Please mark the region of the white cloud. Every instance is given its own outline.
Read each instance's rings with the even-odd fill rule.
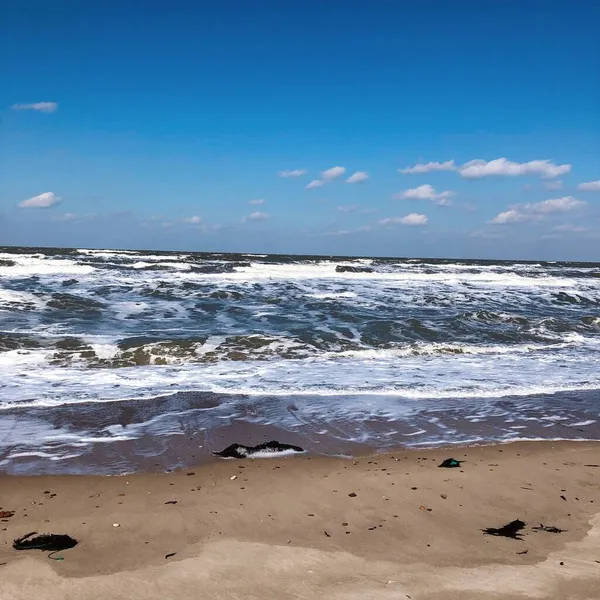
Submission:
[[[551,199],[536,203],[526,204],[522,207],[524,211],[540,214],[547,214],[561,212],[567,212],[584,206],[586,203],[578,200],[571,196],[566,196],[558,199]]]
[[[349,235],[353,233],[353,231],[351,230],[338,230],[334,231],[327,232],[323,235],[332,236],[340,236]]]
[[[312,181],[308,183],[305,187],[307,188],[305,189],[310,189],[317,188],[323,186],[325,182],[321,180],[312,180]]]
[[[520,222],[535,219],[534,216],[525,214],[513,209],[511,210],[500,213],[493,219],[489,222],[493,224],[504,224]]]
[[[321,175],[322,179],[326,181],[330,181],[341,177],[345,174],[346,170],[344,167],[339,166],[335,166],[322,172]]]
[[[480,178],[490,176],[508,176],[535,175],[550,179],[571,172],[571,164],[556,165],[551,160],[536,160],[520,163],[500,158],[489,161],[478,159],[472,160],[460,166],[455,165],[455,161],[420,163],[398,171],[403,174],[416,174],[429,173],[435,171],[458,171],[463,178]],[[556,187],[548,189],[559,189]]]
[[[553,191],[561,189],[564,183],[560,180],[555,180],[557,181],[552,181],[544,182],[543,187],[547,190]]]
[[[11,106],[11,109],[16,110],[31,110],[44,113],[51,113],[55,112],[58,108],[58,103],[54,102],[35,102],[37,103],[23,104],[15,104]]]
[[[411,174],[428,173],[434,171],[452,171],[457,170],[453,159],[442,163],[438,162],[431,162],[423,164],[415,164],[414,166],[403,169],[399,169],[399,172],[403,174]]]
[[[53,220],[61,222],[68,222],[76,220],[79,218],[76,214],[72,213],[65,213],[65,214],[54,217]]]
[[[79,223],[95,221],[100,220],[103,218],[111,218],[114,216],[110,214],[104,215],[97,213],[76,214],[74,213],[66,213],[64,214],[55,216],[51,219],[54,221],[61,222],[75,222]]]
[[[252,214],[246,216],[243,220],[246,221],[259,221],[266,220],[271,218],[271,215],[267,213],[258,211],[257,212],[250,213]]]
[[[182,222],[190,224],[199,224],[202,222],[202,218],[197,215],[195,215],[190,217],[184,218],[183,217]]]
[[[356,172],[352,175],[346,180],[346,183],[358,183],[366,181],[369,177],[369,176],[366,172],[362,172],[358,171],[360,172]]]
[[[580,233],[589,231],[589,229],[585,227],[581,226],[577,226],[572,224],[567,223],[565,224],[559,225],[553,228],[556,231],[569,232]]]
[[[390,217],[382,219],[378,222],[379,225],[386,226],[398,224],[410,226],[415,226],[424,225],[428,223],[428,218],[426,215],[414,213],[409,214],[404,217]]]
[[[342,236],[349,235],[357,233],[367,233],[372,231],[372,226],[366,225],[353,230],[338,230],[326,232],[325,231],[324,235],[329,236]]]
[[[577,189],[585,191],[600,191],[600,180],[595,180],[597,181],[593,181],[581,183],[577,186]]]
[[[59,203],[61,199],[51,192],[46,192],[20,202],[18,206],[22,208],[49,208]]]
[[[356,211],[358,207],[355,205],[342,205],[337,207],[338,212],[352,213]]]
[[[533,160],[528,162],[520,163],[510,161],[505,158],[500,158],[489,161],[478,159],[467,162],[458,169],[462,177],[467,178],[481,178],[491,176],[509,176],[538,175],[544,178],[553,178],[570,172],[571,168],[571,164],[556,165],[548,160]]]
[[[262,205],[266,203],[266,200],[264,199],[253,199],[248,202],[248,204],[253,205]]]
[[[387,217],[389,218],[385,218],[378,221],[378,224],[384,226],[396,224],[400,224],[402,219],[401,217]]]
[[[454,196],[454,193],[450,191],[444,191],[438,194],[430,184],[424,184],[416,188],[408,189],[394,197],[397,199],[406,199],[429,200],[434,201],[442,205],[450,205],[450,197]]]
[[[556,213],[563,213],[571,211],[584,206],[585,202],[580,201],[570,196],[548,200],[539,202],[513,206],[510,210],[500,213],[493,219],[489,222],[495,224],[504,224],[521,222],[539,220],[545,215]]]
[[[428,217],[426,215],[414,213],[411,213],[401,219],[401,224],[409,226],[415,226],[426,225],[428,221]]]
[[[286,170],[279,172],[279,176],[284,178],[288,178],[299,177],[304,175],[308,172],[307,171],[303,169],[296,169],[292,170]]]

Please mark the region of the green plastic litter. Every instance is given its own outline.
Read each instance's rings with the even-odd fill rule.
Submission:
[[[448,458],[443,461],[439,466],[439,467],[444,468],[455,468],[460,467],[460,466],[463,461],[458,461],[453,458]]]

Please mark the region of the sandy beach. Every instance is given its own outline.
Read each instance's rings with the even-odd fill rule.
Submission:
[[[592,600],[599,597],[600,564],[600,443],[527,442],[500,446],[404,451],[356,459],[321,458],[305,455],[276,459],[219,461],[174,473],[142,474],[115,477],[67,476],[1,477],[0,510],[15,512],[0,524],[0,598],[89,599],[287,598],[476,599],[564,598]],[[13,551],[12,540],[33,531],[70,534],[80,542],[75,548],[57,553],[51,561],[43,551]],[[484,535],[481,529],[505,525],[516,518],[526,522],[522,540]],[[460,468],[442,469],[437,465],[448,456],[465,461]],[[554,533],[532,529],[542,524],[566,531]]]

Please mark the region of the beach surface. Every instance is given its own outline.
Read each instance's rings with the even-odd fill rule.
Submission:
[[[527,442],[493,446],[427,450],[407,450],[357,459],[324,458],[305,455],[277,459],[223,460],[172,473],[113,476],[41,476],[0,478],[0,510],[15,513],[0,523],[0,599],[82,600],[99,598],[124,599],[257,599],[284,598],[458,600],[544,598],[593,600],[600,596],[600,442]],[[12,540],[33,531],[70,534],[80,542],[75,548],[55,553],[53,561],[41,550],[15,551]],[[482,529],[502,526],[516,518],[525,522],[521,540],[483,534]],[[465,461],[458,469],[437,468],[449,456]],[[554,533],[532,529],[543,524],[566,531]]]

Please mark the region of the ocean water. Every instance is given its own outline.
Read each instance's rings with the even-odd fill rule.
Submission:
[[[547,263],[245,255],[68,249],[0,248],[0,469],[6,472],[123,472],[154,465],[165,469],[191,463],[226,441],[263,441],[268,434],[322,453],[351,454],[362,449],[381,450],[402,446],[429,446],[531,439],[600,439],[600,263]]]

